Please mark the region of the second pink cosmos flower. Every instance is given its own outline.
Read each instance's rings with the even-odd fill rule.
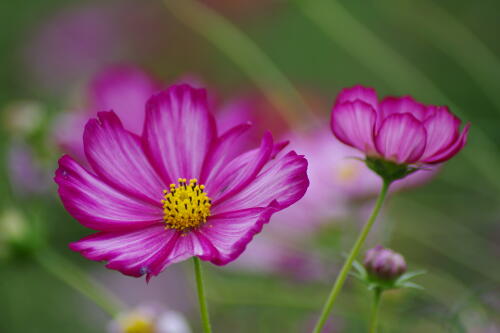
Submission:
[[[237,125],[218,136],[214,118],[208,110],[205,90],[178,85],[156,94],[147,103],[143,133],[140,137],[125,129],[114,112],[103,112],[87,123],[84,135],[85,154],[92,171],[86,169],[67,155],[60,159],[55,179],[59,187],[59,194],[66,209],[84,226],[100,231],[69,246],[91,260],[107,261],[107,267],[132,276],[155,276],[169,265],[195,256],[218,265],[224,265],[237,258],[243,251],[254,235],[260,231],[274,213],[294,203],[304,195],[309,183],[306,172],[307,162],[304,157],[292,151],[277,155],[287,143],[274,143],[271,134],[265,133],[259,148],[243,152],[238,143],[250,129],[250,124]]]
[[[460,134],[460,120],[449,111],[447,107],[430,105],[426,106],[417,102],[408,96],[398,98],[394,97],[385,97],[380,103],[374,89],[358,86],[342,90],[337,98],[332,112],[331,127],[336,137],[344,143],[360,150],[370,157],[380,157],[385,160],[400,164],[434,164],[446,161],[452,157],[462,149],[466,142],[469,128],[468,123]]]

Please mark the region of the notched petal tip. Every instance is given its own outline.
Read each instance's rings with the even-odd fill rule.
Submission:
[[[393,114],[410,114],[414,116],[417,120],[422,121],[426,118],[427,111],[427,107],[423,104],[416,101],[412,96],[408,95],[398,97],[396,96],[390,96],[386,97],[381,101],[380,106],[380,121],[382,121],[386,118]]]
[[[342,103],[349,102],[353,102],[357,100],[362,101],[368,104],[374,108],[374,110],[378,110],[378,97],[375,89],[370,87],[363,86],[358,84],[347,88],[343,88],[336,98],[334,105],[335,106]]]

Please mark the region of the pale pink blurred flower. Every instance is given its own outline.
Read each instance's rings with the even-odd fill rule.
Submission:
[[[297,280],[318,280],[325,276],[325,267],[322,263],[319,255],[305,248],[301,248],[292,242],[289,242],[285,239],[279,239],[276,234],[262,234],[255,238],[253,242],[249,244],[246,250],[238,260],[234,262],[231,268],[239,270],[251,271],[253,273],[265,274],[269,273],[278,274],[283,274]]]
[[[181,313],[166,309],[158,304],[143,304],[133,309],[119,314],[117,318],[110,322],[107,332],[114,333],[190,333],[192,332],[185,317]]]
[[[87,80],[89,75],[102,68],[113,63],[135,61],[147,54],[150,62],[152,55],[158,58],[166,47],[168,38],[168,22],[164,19],[161,5],[151,2],[128,0],[117,1],[95,2],[75,5],[64,8],[34,28],[32,38],[23,51],[27,74],[31,76],[34,83],[47,92],[55,94],[59,94],[78,83]]]
[[[291,148],[306,152],[309,163],[308,174],[310,181],[310,186],[304,198],[295,205],[276,215],[275,219],[281,221],[271,226],[281,233],[296,234],[301,237],[315,233],[317,229],[336,220],[350,216],[352,201],[363,198],[369,198],[377,194],[381,184],[381,179],[370,170],[366,166],[360,159],[361,155],[358,151],[341,143],[334,138],[327,127],[318,127],[305,134],[297,133],[287,136],[291,141]],[[416,186],[426,181],[435,175],[435,171],[420,170],[412,177],[395,182],[393,190]]]
[[[289,209],[276,214],[273,223],[268,226],[266,235],[259,235],[254,242],[238,261],[238,267],[254,271],[256,259],[260,257],[259,270],[263,272],[280,273],[293,271],[297,274],[302,274],[306,267],[315,272],[321,271],[321,263],[313,252],[304,247],[304,243],[313,238],[323,228],[341,219],[351,216],[353,205],[358,199],[371,198],[379,191],[381,184],[381,179],[374,173],[360,160],[362,154],[358,151],[337,141],[333,136],[329,127],[316,127],[305,133],[294,132],[283,136],[291,141],[290,148],[305,152],[309,162],[308,173],[310,185],[304,197]],[[395,181],[392,191],[400,190],[420,185],[432,178],[437,173],[437,168],[430,170],[419,170],[411,177],[401,180]],[[283,251],[289,247],[304,248],[299,257],[308,265],[301,265],[289,266],[287,271],[283,270],[281,266],[275,264],[285,252],[287,258],[296,253]],[[312,278],[318,274],[311,274]]]
[[[12,190],[16,195],[21,196],[35,195],[45,193],[49,188],[49,184],[50,178],[38,159],[35,157],[35,153],[29,145],[21,142],[10,143],[8,147],[7,156],[7,161],[9,180],[11,184]]]
[[[95,117],[98,111],[116,110],[123,123],[125,128],[136,134],[141,134],[144,118],[144,107],[148,98],[161,87],[152,77],[137,68],[129,66],[113,66],[97,74],[87,88],[85,105],[78,110],[62,113],[56,123],[54,131],[56,141],[63,150],[71,154],[81,161],[85,161],[82,139],[85,125],[90,118]]]

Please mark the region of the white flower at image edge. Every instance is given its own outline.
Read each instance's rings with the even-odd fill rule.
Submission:
[[[152,305],[143,305],[131,310],[123,313],[110,323],[108,332],[113,333],[192,333],[192,332],[184,316],[178,312],[164,309],[160,306]]]

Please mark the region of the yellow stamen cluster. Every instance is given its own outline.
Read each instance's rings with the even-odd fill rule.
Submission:
[[[197,179],[191,179],[188,184],[186,178],[178,178],[178,185],[170,184],[170,190],[164,190],[164,200],[162,200],[164,215],[164,220],[166,224],[166,228],[171,228],[183,231],[195,228],[206,222],[210,214],[211,200],[204,191],[205,185],[199,185]]]
[[[124,333],[153,333],[156,331],[155,326],[151,319],[147,317],[142,316],[139,314],[135,314],[123,319],[121,325],[123,329]]]

